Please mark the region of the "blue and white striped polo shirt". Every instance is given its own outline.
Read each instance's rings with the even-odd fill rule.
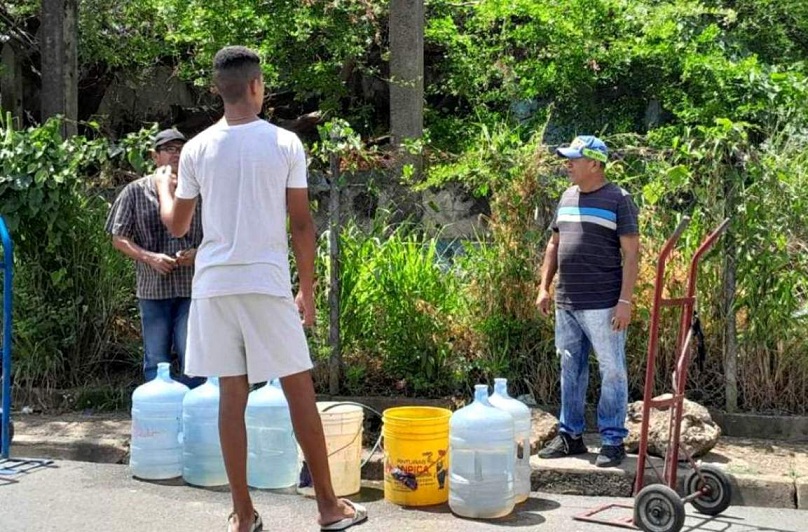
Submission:
[[[561,309],[577,310],[611,308],[617,304],[622,284],[622,257],[619,236],[638,234],[638,210],[629,193],[615,184],[609,183],[594,191],[583,194],[576,185],[566,190],[562,196],[551,229],[559,233],[558,264],[558,278],[556,288],[556,306]]]

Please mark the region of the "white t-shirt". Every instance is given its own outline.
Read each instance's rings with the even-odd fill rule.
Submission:
[[[202,298],[251,293],[257,293],[287,297],[291,295],[287,225],[286,188],[307,188],[305,152],[302,143],[295,134],[262,120],[231,126],[222,120],[196,136],[184,146],[181,155],[176,193],[177,198],[191,199],[201,195],[203,200],[201,212],[204,237],[196,255],[192,298]]]

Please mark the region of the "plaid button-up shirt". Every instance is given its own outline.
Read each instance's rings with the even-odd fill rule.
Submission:
[[[174,257],[178,251],[198,247],[202,240],[201,211],[201,202],[197,202],[195,213],[188,233],[181,238],[175,238],[167,231],[160,217],[158,194],[152,176],[146,176],[127,185],[115,200],[108,217],[105,228],[108,233],[130,239],[136,244],[145,250]],[[178,266],[169,274],[160,274],[145,263],[136,261],[137,297],[141,299],[166,299],[178,297],[190,297],[194,270],[193,266]]]

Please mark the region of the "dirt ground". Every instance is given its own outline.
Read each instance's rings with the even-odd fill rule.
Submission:
[[[737,474],[786,476],[793,478],[808,477],[808,442],[783,442],[770,440],[737,438],[722,436],[715,448],[703,458],[703,461],[726,465],[728,472]]]
[[[801,477],[808,478],[808,442],[790,442],[761,439],[738,438],[725,436],[721,436],[719,442],[713,450],[699,459],[706,463],[713,463],[725,468],[729,473],[743,475],[765,475],[789,477],[793,479]],[[584,438],[587,445],[591,450],[598,447],[601,442],[598,433],[586,434]]]

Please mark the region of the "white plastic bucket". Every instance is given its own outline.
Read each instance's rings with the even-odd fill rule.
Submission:
[[[360,406],[327,401],[317,403],[323,427],[327,450],[332,483],[335,493],[339,497],[355,494],[360,490],[361,476],[362,442],[364,413]],[[313,490],[304,488],[297,491],[307,495],[313,494]]]

